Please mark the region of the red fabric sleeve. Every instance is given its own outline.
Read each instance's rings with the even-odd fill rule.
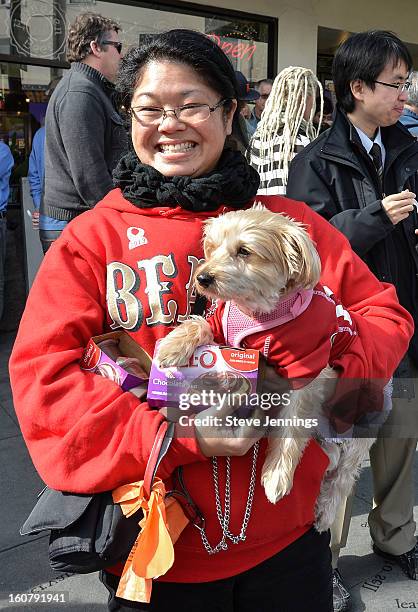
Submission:
[[[79,360],[90,337],[106,332],[106,308],[105,265],[89,252],[89,261],[62,239],[51,247],[34,282],[20,326],[10,361],[10,374],[16,413],[33,462],[41,477],[50,487],[71,492],[95,492],[112,489],[122,484],[134,481],[143,476],[155,435],[163,416],[128,392],[124,392],[113,382],[95,374],[80,370]],[[159,473],[164,479],[178,465],[205,460],[194,438],[175,439]]]

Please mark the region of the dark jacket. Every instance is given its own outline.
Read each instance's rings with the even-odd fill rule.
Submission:
[[[363,147],[355,129],[341,111],[337,110],[336,117],[332,127],[321,135],[294,158],[290,166],[287,190],[287,197],[304,201],[346,235],[352,247],[380,280],[394,283],[401,303],[413,316],[417,327],[418,321],[418,306],[417,283],[418,265],[417,238],[413,232],[418,226],[418,219],[416,209],[404,221],[393,226],[380,203],[384,196],[402,191],[407,188],[418,195],[418,182],[416,173],[418,168],[418,143],[400,123],[380,129],[386,152],[386,157],[383,177],[384,195],[380,189],[377,173],[369,156]],[[418,335],[416,331],[410,349],[418,364]]]
[[[54,91],[48,106],[46,116],[45,171],[45,189],[42,213],[57,219],[68,221],[82,212],[91,208],[113,188],[112,179],[112,172],[120,158],[127,150],[128,142],[122,119],[117,112],[112,102],[113,86],[101,73],[86,64],[75,62],[64,76]]]

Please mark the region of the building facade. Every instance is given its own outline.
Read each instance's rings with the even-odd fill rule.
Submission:
[[[277,19],[267,15],[263,16],[181,2],[169,3],[117,2],[90,0],[0,0],[0,138],[11,146],[17,165],[26,163],[33,135],[43,120],[46,109],[46,92],[50,82],[68,68],[65,55],[65,45],[68,26],[79,13],[89,10],[115,19],[122,27],[120,35],[125,50],[164,30],[175,28],[190,28],[203,32],[224,50],[237,70],[241,70],[249,80],[255,81],[275,73],[277,65]],[[26,172],[23,166],[20,175]]]
[[[181,0],[166,0],[155,2],[128,0],[115,1],[101,0],[0,0],[0,138],[11,146],[16,162],[13,179],[17,185],[20,177],[25,175],[33,135],[42,123],[46,107],[46,91],[50,82],[68,68],[65,58],[65,44],[68,26],[79,13],[89,10],[114,18],[123,27],[120,34],[125,50],[164,30],[174,28],[190,28],[203,32],[224,50],[237,70],[241,70],[250,82],[275,76],[279,70],[290,65],[302,65],[316,70],[324,83],[329,82],[332,57],[339,43],[351,32],[374,28],[393,30],[408,43],[413,56],[418,59],[418,5],[407,0],[398,0],[395,6],[391,0],[321,0],[249,0],[215,0],[216,6],[200,0],[191,3]]]

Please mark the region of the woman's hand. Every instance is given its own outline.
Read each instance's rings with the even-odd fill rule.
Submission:
[[[177,437],[184,437],[184,429],[180,417],[187,417],[187,421],[192,427],[202,453],[205,457],[220,456],[244,456],[252,446],[264,435],[267,428],[263,426],[265,418],[264,412],[256,408],[244,417],[237,414],[237,407],[224,407],[217,405],[192,415],[181,414],[176,410],[176,415],[171,408],[162,408],[158,411],[168,420],[177,422]]]
[[[265,433],[268,427],[264,426],[266,412],[257,407],[253,409],[245,409],[245,416],[238,414],[238,407],[224,406],[212,406],[194,416],[194,427],[197,440],[203,455],[208,457],[215,456],[243,456]]]
[[[281,394],[289,391],[289,382],[278,375],[273,367],[264,364],[261,380],[259,386],[259,396],[263,394],[263,403],[259,401],[258,406],[245,408],[235,405],[214,406],[202,412],[195,416],[194,425],[197,439],[202,452],[206,456],[244,456],[252,446],[261,438],[266,435],[268,428],[268,417],[275,416],[280,409],[274,402],[269,407],[268,395],[273,394]],[[207,417],[206,421],[210,426],[205,423],[204,417]]]
[[[290,388],[289,381],[279,376],[274,368],[265,364],[263,368],[259,388],[259,396],[263,395],[263,402],[259,401],[258,405],[245,407],[233,402],[233,394],[224,394],[225,401],[221,404],[214,405],[196,414],[190,414],[180,413],[177,409],[163,408],[159,411],[166,418],[177,421],[181,417],[187,416],[188,423],[193,425],[195,435],[203,455],[208,457],[215,456],[243,456],[260,439],[265,436],[268,429],[268,417],[276,416],[280,408],[275,401],[269,408],[268,395],[282,393],[288,392]],[[178,431],[179,438],[183,436],[181,424]]]

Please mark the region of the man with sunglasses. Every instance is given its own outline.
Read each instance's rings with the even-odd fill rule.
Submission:
[[[63,227],[77,215],[90,209],[112,189],[112,172],[120,158],[127,151],[127,137],[122,120],[114,104],[114,83],[121,57],[122,47],[118,34],[120,27],[114,20],[91,12],[79,15],[69,27],[67,46],[67,58],[71,65],[56,88],[50,100],[46,114],[45,167],[44,197],[41,206],[41,213],[57,220],[60,225],[56,230],[39,230],[43,243],[50,244],[61,234]]]
[[[415,332],[408,351],[395,374],[392,411],[370,453],[373,476],[375,506],[368,517],[374,552],[399,565],[408,577],[416,580],[418,552],[415,535],[413,469],[418,433],[418,241],[417,235],[418,221],[415,198],[417,193],[418,143],[399,122],[407,99],[412,59],[406,46],[392,32],[370,31],[352,35],[338,49],[334,59],[333,76],[338,105],[333,126],[296,156],[290,167],[287,193],[289,197],[304,201],[346,235],[352,247],[381,281],[393,283],[397,290],[399,300],[414,318]],[[340,593],[335,609],[348,610],[349,596],[341,583],[341,576],[336,569],[334,595]],[[334,568],[338,557],[338,545],[335,541]]]

